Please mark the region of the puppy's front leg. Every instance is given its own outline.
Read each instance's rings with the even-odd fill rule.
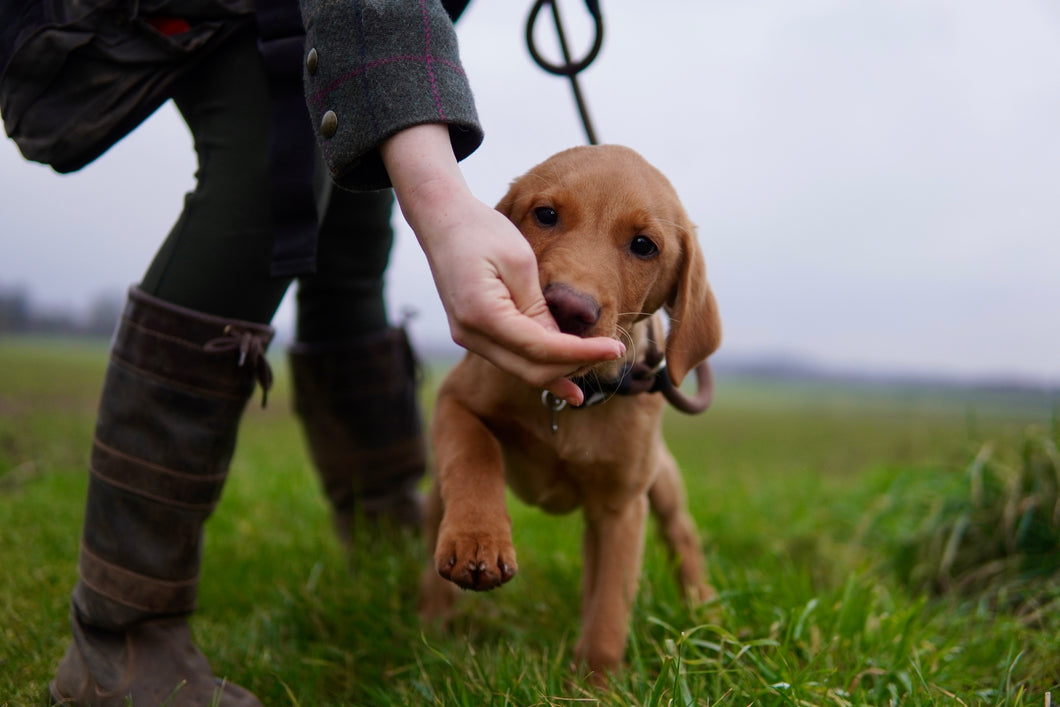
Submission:
[[[458,587],[441,576],[434,565],[433,552],[437,544],[438,533],[443,511],[438,485],[436,479],[432,484],[425,502],[424,513],[424,536],[428,550],[432,553],[432,560],[429,567],[424,570],[421,577],[419,589],[418,612],[421,620],[428,623],[437,621],[445,625],[452,617],[452,609],[456,601],[459,591]]]
[[[642,495],[633,499],[622,508],[586,508],[584,585],[582,615],[582,634],[575,648],[576,658],[594,671],[594,679],[601,683],[608,672],[618,667],[622,660],[642,562],[645,528],[648,506],[646,497]]]
[[[455,398],[445,395],[437,403],[432,429],[438,489],[442,507],[442,515],[434,551],[435,566],[439,574],[465,589],[490,590],[510,580],[518,570],[511,535],[511,522],[506,508],[503,458],[500,445],[481,420]]]

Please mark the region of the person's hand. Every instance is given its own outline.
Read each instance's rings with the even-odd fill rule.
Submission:
[[[609,338],[584,339],[559,332],[540,289],[535,256],[527,242],[507,218],[471,195],[452,153],[446,125],[432,124],[406,129],[385,142],[381,150],[403,214],[416,234],[427,256],[447,316],[454,341],[488,359],[503,370],[576,406],[584,400],[581,390],[565,377],[585,366],[622,357],[625,351],[623,343]]]

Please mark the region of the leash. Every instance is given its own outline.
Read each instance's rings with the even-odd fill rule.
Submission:
[[[559,76],[565,76],[569,79],[577,108],[583,124],[589,145],[599,144],[578,80],[577,74],[587,68],[596,58],[602,46],[604,34],[603,19],[598,0],[586,0],[586,5],[594,24],[594,37],[592,46],[584,57],[576,62],[572,60],[558,6],[557,0],[535,0],[527,20],[526,29],[526,41],[531,56],[537,65],[547,72]],[[545,5],[550,5],[564,63],[560,64],[551,63],[539,52],[535,40],[535,27],[540,13]]]

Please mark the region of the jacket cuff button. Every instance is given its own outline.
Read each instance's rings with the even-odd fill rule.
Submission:
[[[316,72],[318,67],[318,53],[315,48],[311,48],[308,53],[306,59],[306,68],[309,74],[313,76]]]
[[[326,139],[333,137],[337,131],[338,123],[336,112],[329,110],[323,114],[320,126],[321,135]]]

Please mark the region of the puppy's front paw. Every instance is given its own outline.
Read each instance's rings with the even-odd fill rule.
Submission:
[[[518,568],[510,531],[494,532],[479,531],[465,532],[446,532],[444,527],[439,535],[435,553],[435,564],[440,575],[465,589],[480,591],[493,589],[509,581],[516,573]]]

